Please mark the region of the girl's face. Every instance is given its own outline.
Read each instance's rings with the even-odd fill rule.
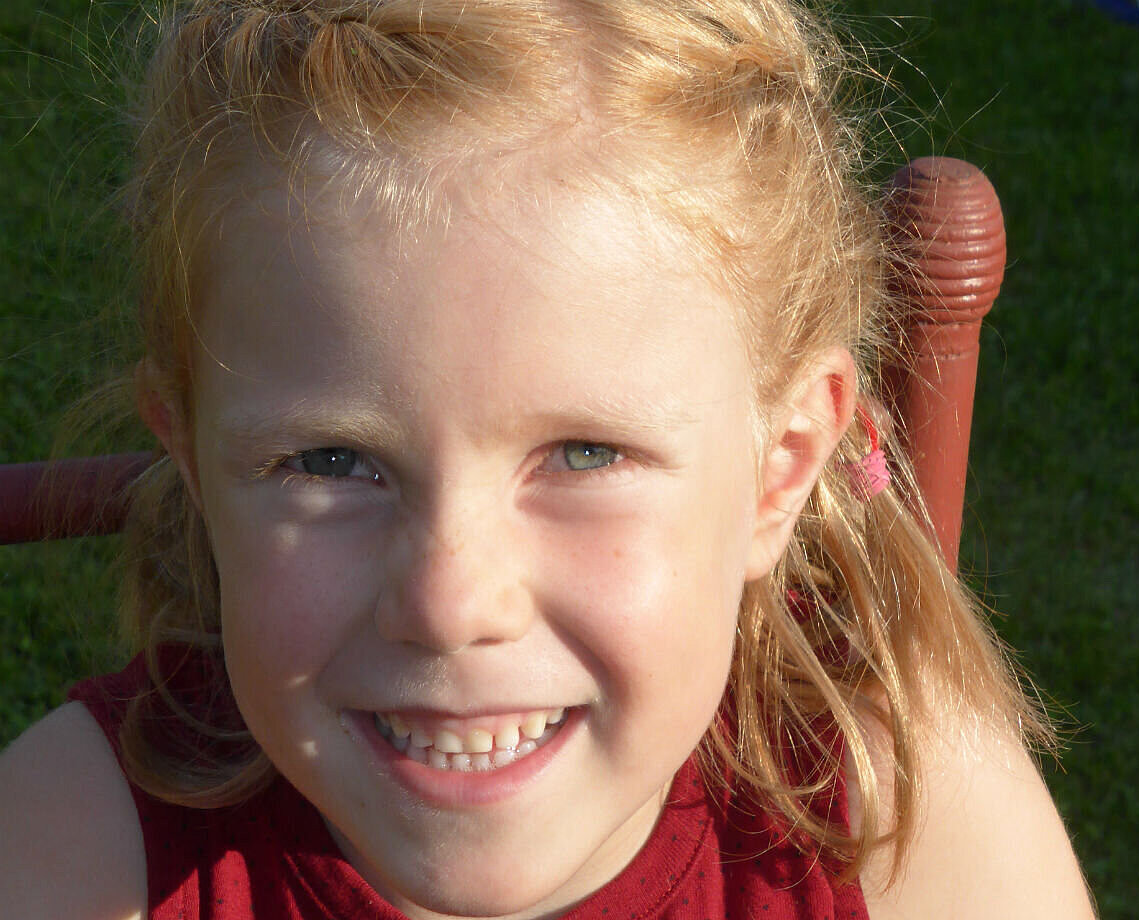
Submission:
[[[742,587],[779,549],[758,522],[754,426],[747,361],[724,298],[694,271],[683,251],[619,200],[543,192],[524,210],[486,205],[457,212],[448,229],[402,230],[365,213],[346,217],[310,203],[306,220],[286,220],[286,195],[267,193],[227,219],[203,279],[194,426],[185,465],[206,518],[219,571],[226,661],[236,698],[251,731],[280,771],[320,810],[347,857],[375,888],[408,914],[543,916],[572,904],[620,872],[651,833],[674,774],[705,733],[726,684]]]

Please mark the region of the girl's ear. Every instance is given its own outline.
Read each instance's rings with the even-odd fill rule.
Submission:
[[[778,416],[761,472],[756,527],[746,573],[747,580],[755,580],[770,573],[786,548],[798,517],[826,463],[830,458],[851,421],[855,404],[856,376],[853,358],[845,348],[833,347],[823,353],[808,367],[792,391],[792,399]]]
[[[181,410],[168,394],[168,390],[161,385],[160,376],[149,358],[143,358],[135,368],[136,404],[142,420],[162,444],[178,468],[193,502],[201,509],[200,494],[192,435]]]

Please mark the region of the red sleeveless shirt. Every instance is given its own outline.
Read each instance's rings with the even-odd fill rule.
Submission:
[[[131,785],[141,825],[147,861],[149,918],[157,920],[400,920],[404,916],[379,896],[343,858],[317,810],[281,777],[268,788],[241,805],[207,810],[170,805]],[[675,777],[669,801],[650,839],[628,867],[609,884],[565,915],[568,920],[683,920],[867,920],[867,909],[858,883],[840,885],[817,858],[799,852],[769,817],[721,806],[710,798],[692,757]],[[119,730],[128,702],[151,688],[143,662],[136,658],[123,672],[81,682],[68,695],[86,704],[120,757]],[[846,823],[845,790],[840,789],[830,807],[830,820]]]

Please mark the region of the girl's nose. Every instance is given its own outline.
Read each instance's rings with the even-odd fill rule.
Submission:
[[[527,587],[516,545],[484,516],[469,512],[463,514],[437,515],[430,524],[409,526],[403,536],[375,614],[377,629],[386,641],[411,643],[442,653],[453,653],[471,645],[517,641],[527,633],[535,615],[533,598]]]

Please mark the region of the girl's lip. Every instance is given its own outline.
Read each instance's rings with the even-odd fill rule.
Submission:
[[[379,733],[371,711],[346,710],[342,720],[350,734],[365,747],[375,767],[421,800],[438,807],[465,808],[492,805],[515,796],[544,772],[576,733],[584,718],[584,706],[568,710],[560,728],[552,738],[536,750],[506,766],[483,772],[461,772],[435,769],[414,760],[399,752]]]

